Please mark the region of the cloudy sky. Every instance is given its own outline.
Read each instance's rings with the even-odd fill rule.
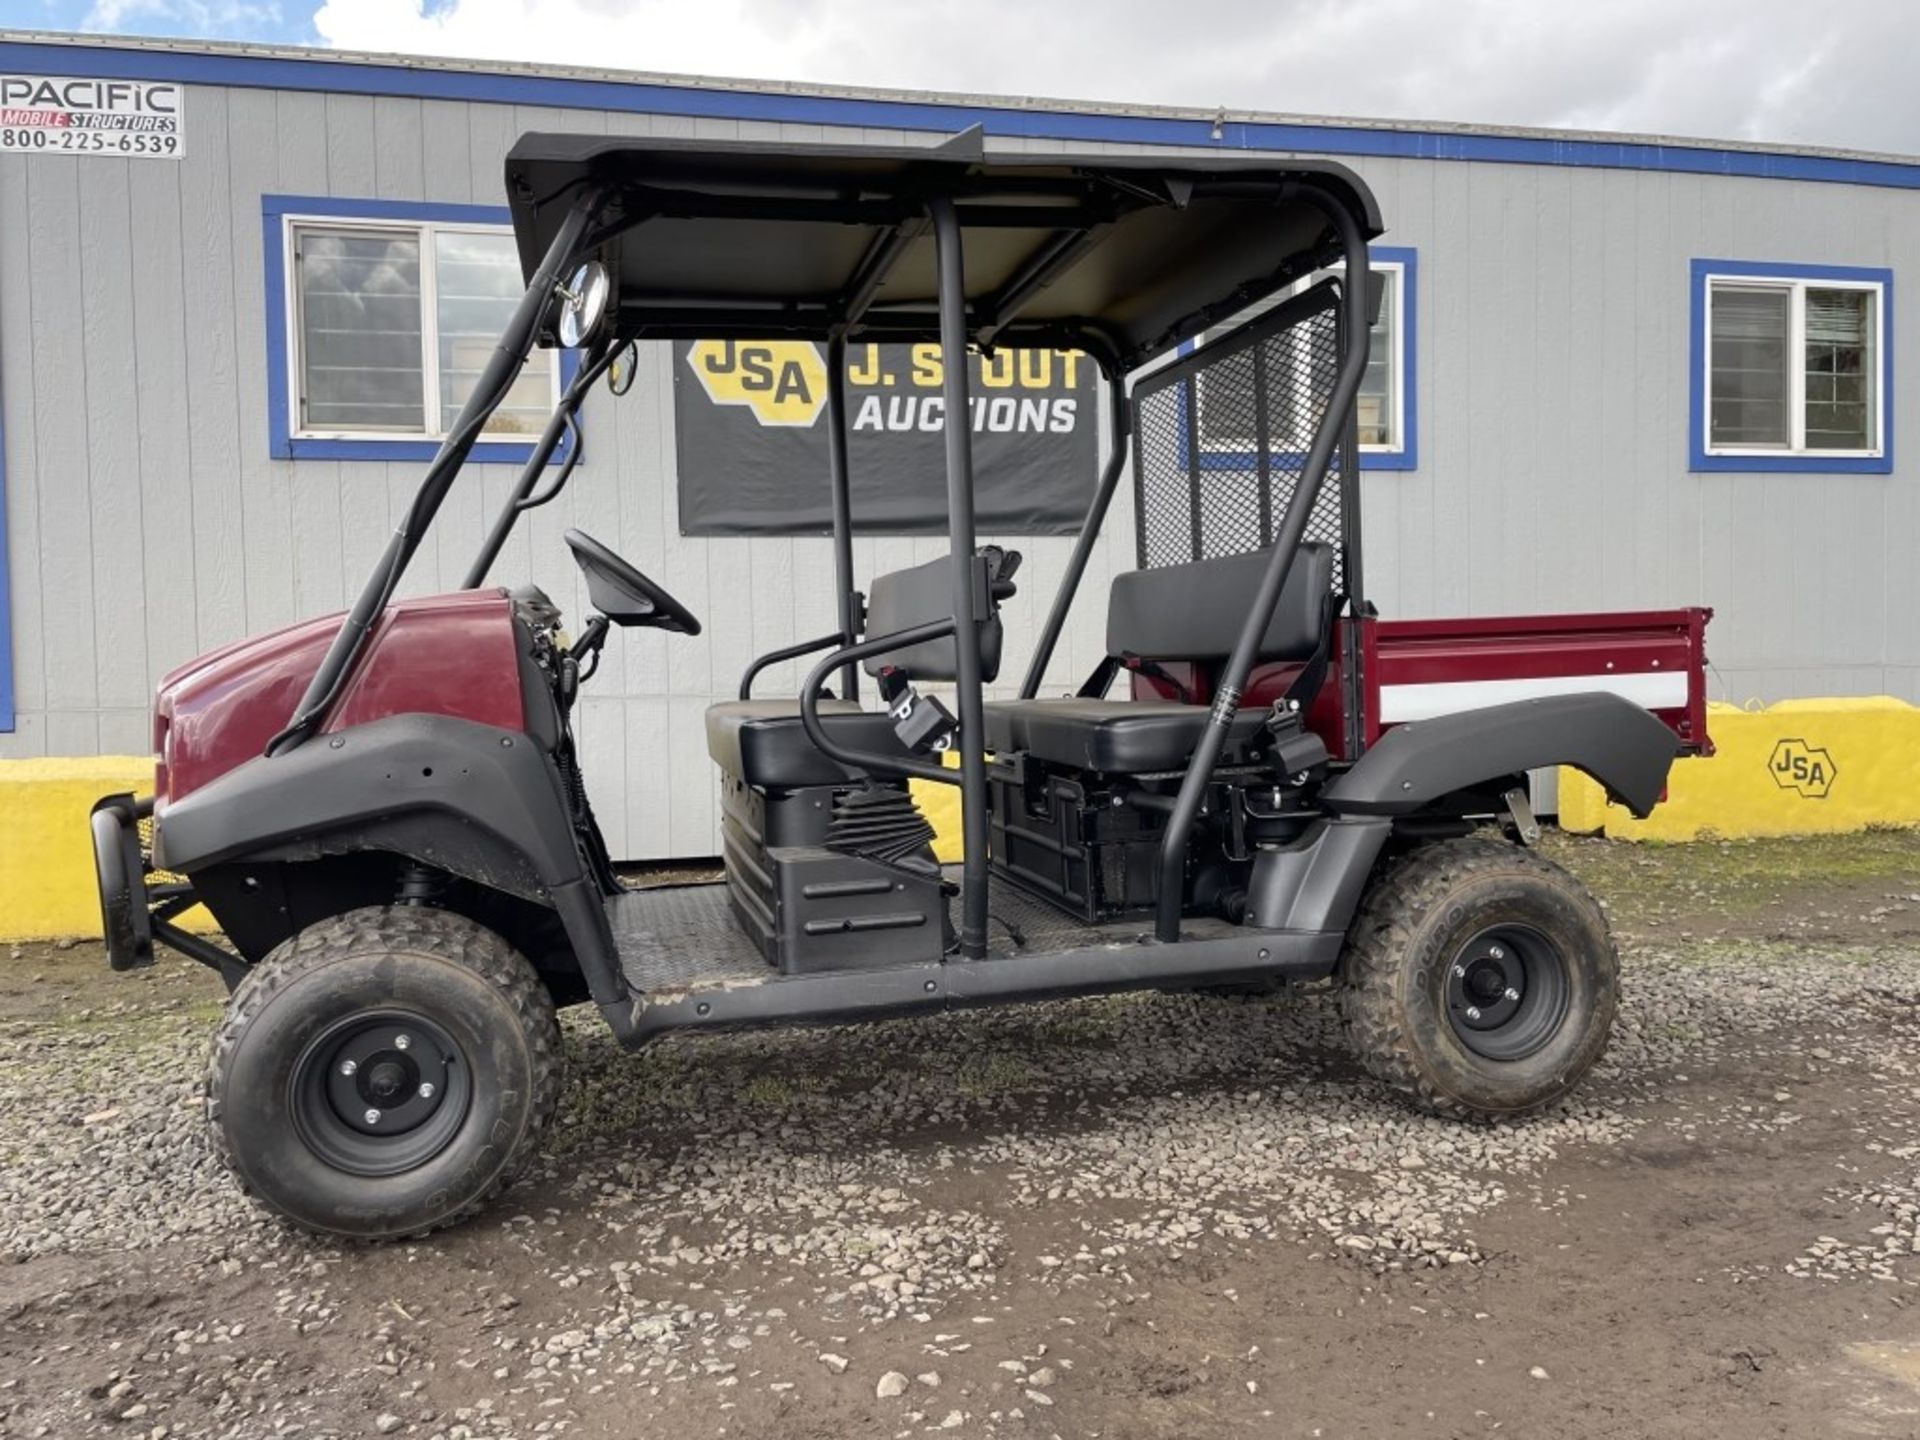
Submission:
[[[715,75],[1323,114],[1606,129],[1920,153],[1920,88],[1912,71],[1920,40],[1920,2],[1906,0],[1451,0],[826,0],[0,0],[0,25],[219,38]]]

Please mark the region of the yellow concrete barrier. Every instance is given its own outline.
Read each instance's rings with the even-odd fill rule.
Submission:
[[[151,758],[111,756],[107,757],[61,757],[0,761],[0,940],[98,938],[102,933],[89,826],[90,808],[103,795],[118,792],[148,793],[154,784]],[[183,919],[188,928],[212,929],[211,918],[198,907]]]
[[[961,792],[958,786],[914,779],[910,781],[910,788],[919,809],[935,830],[934,852],[941,864],[954,864],[964,861],[964,845]],[[957,769],[959,764],[958,752],[948,751],[941,756],[944,768]]]
[[[1560,823],[1565,830],[1625,839],[1675,841],[1714,837],[1739,838],[1857,831],[1874,826],[1920,826],[1920,709],[1889,696],[1790,700],[1751,710],[1718,703],[1709,707],[1708,726],[1717,754],[1674,763],[1666,799],[1646,821],[1637,820],[1624,807],[1608,804],[1600,787],[1578,771],[1560,772]]]

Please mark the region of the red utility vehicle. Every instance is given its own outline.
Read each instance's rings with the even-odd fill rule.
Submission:
[[[240,1181],[277,1214],[315,1230],[372,1238],[416,1233],[471,1215],[526,1159],[559,1094],[558,1006],[590,999],[629,1047],[676,1030],[888,1016],[947,1007],[1136,989],[1246,988],[1334,975],[1361,1059],[1417,1105],[1456,1118],[1520,1115],[1562,1098],[1603,1051],[1614,1011],[1618,960],[1601,909],[1572,877],[1528,851],[1527,772],[1572,764],[1640,814],[1656,804],[1675,755],[1705,748],[1700,611],[1470,621],[1379,621],[1362,586],[1354,414],[1377,297],[1365,248],[1382,227],[1368,189],[1342,166],[1295,159],[987,155],[976,132],[931,149],[784,147],[549,135],[523,136],[505,168],[528,291],[353,610],[224,648],[168,675],[155,705],[156,791],[101,800],[92,821],[109,954],[116,968],[151,963],[156,939],[218,969],[234,990],[209,1071],[208,1108],[218,1142]],[[801,339],[826,346],[838,623],[832,634],[759,658],[706,723],[723,805],[724,884],[628,890],[615,872],[588,803],[570,715],[615,626],[697,634],[697,619],[655,583],[587,535],[567,533],[593,611],[574,636],[538,589],[487,587],[487,575],[518,515],[560,493],[581,451],[548,470],[590,387],[622,388],[638,340]],[[1019,555],[976,543],[969,430],[945,429],[950,554],[855,586],[843,380],[848,339],[1085,350],[1110,385],[1114,445],[1015,700],[988,702]],[[479,433],[536,342],[581,349],[581,363],[465,581],[454,595],[396,602],[394,590]],[[1114,577],[1107,599],[1108,656],[1072,697],[1037,693],[1118,484],[1131,474],[1139,568]],[[909,779],[960,787],[965,863],[942,868]],[[818,654],[797,698],[754,698],[753,682],[772,662]],[[211,909],[232,949],[186,933],[175,922],[195,902]],[[969,415],[967,365],[946,364],[943,413]]]

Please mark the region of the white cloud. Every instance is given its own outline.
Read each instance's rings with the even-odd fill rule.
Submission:
[[[82,31],[107,32],[139,31],[198,34],[240,31],[277,25],[280,17],[279,5],[271,2],[251,3],[247,0],[94,0],[81,23]]]
[[[312,23],[325,42],[343,48],[741,77],[1345,115],[1602,128],[1920,152],[1920,91],[1905,72],[1920,36],[1920,8],[1905,0],[1810,6],[1800,0],[1615,0],[1601,6],[1520,0],[1186,0],[692,0],[323,0]],[[101,5],[150,5],[168,0],[100,0]]]

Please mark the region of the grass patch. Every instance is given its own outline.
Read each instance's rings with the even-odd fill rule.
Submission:
[[[1609,841],[1548,834],[1541,847],[1544,854],[1573,870],[1611,906],[1615,923],[1631,927],[1655,922],[1677,914],[1750,915],[1782,902],[1797,910],[1819,902],[1819,891],[1880,886],[1890,895],[1920,894],[1920,829],[1876,829],[1854,834],[1770,839],[1716,839],[1682,843]]]

